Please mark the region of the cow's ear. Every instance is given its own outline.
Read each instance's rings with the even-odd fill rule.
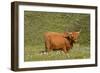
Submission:
[[[64,35],[63,35],[65,38],[69,36],[69,33],[68,32],[64,32]]]

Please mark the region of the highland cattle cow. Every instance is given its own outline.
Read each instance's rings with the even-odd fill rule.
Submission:
[[[45,35],[44,40],[45,38],[45,48],[46,50],[44,51],[49,52],[53,50],[60,50],[64,52],[65,53],[66,53],[70,50],[69,49],[73,47],[73,43],[77,40],[79,33],[77,32],[66,32],[62,33],[54,32],[46,32]]]

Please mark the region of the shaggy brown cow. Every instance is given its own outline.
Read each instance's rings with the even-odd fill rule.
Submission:
[[[71,48],[72,48],[74,42],[77,38],[79,36],[75,35],[78,33],[76,32],[70,33],[72,32],[68,33],[67,32],[65,33],[52,32],[48,32],[46,33],[45,34],[45,44],[46,52],[50,52],[52,50],[61,50],[65,53]]]

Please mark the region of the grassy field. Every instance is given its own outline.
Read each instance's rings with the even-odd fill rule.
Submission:
[[[24,19],[25,23],[24,30],[25,28],[24,33],[24,61],[36,61],[53,60],[57,60],[74,59],[83,59],[90,58],[90,24],[89,26],[90,22],[90,15],[88,14],[83,14],[67,13],[62,13],[46,12],[39,12],[25,11],[24,14]],[[51,32],[51,31],[56,32],[65,32],[76,31],[80,31],[81,29],[80,37],[79,35],[78,43],[74,44],[73,48],[67,53],[69,54],[64,54],[63,52],[59,51],[52,51],[47,55],[41,55],[40,52],[45,50],[44,39],[44,33],[48,31]]]
[[[25,61],[38,61],[36,60],[40,61],[44,61],[45,59],[45,61],[50,60],[59,60],[72,59],[86,59],[90,57],[90,53],[89,55],[90,51],[89,47],[81,46],[80,46],[77,44],[75,44],[73,48],[74,49],[72,49],[66,54],[61,51],[51,51],[50,53],[43,55],[45,54],[39,54],[41,53],[39,52],[44,50],[44,46],[43,45],[39,45],[38,47],[38,45],[33,47],[29,46],[30,47],[25,47]]]

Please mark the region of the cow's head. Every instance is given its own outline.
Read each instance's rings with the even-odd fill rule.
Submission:
[[[77,42],[77,40],[79,36],[80,32],[64,32],[64,37],[69,39],[75,42]]]
[[[71,39],[75,42],[77,42],[80,32],[69,32],[69,35],[70,39]]]

